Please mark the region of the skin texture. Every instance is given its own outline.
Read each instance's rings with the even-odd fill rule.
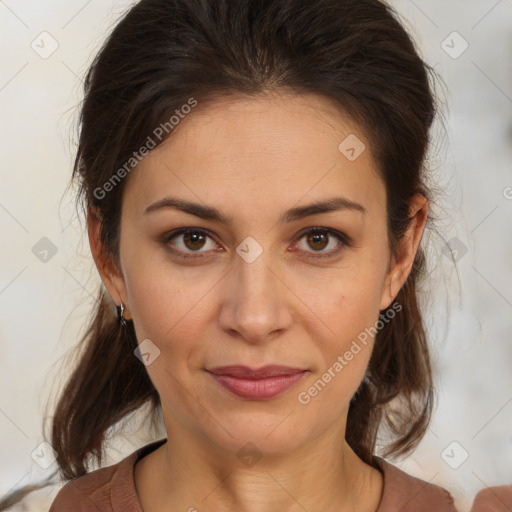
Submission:
[[[174,130],[166,142],[151,152],[129,176],[123,199],[120,235],[120,269],[104,251],[99,240],[100,219],[91,210],[88,221],[91,249],[103,281],[114,302],[126,305],[125,317],[133,319],[138,341],[150,339],[161,353],[146,369],[160,395],[168,442],[138,463],[135,469],[136,488],[145,511],[168,510],[244,511],[251,512],[278,510],[376,511],[384,488],[380,472],[363,463],[344,441],[349,402],[364,376],[373,344],[372,338],[306,406],[298,401],[299,392],[307,391],[365,329],[376,324],[380,311],[390,306],[409,273],[424,230],[429,203],[419,194],[410,201],[414,218],[396,260],[392,260],[387,237],[385,188],[372,158],[370,144],[361,129],[331,101],[318,95],[298,95],[280,92],[256,97],[230,96],[197,107]],[[204,369],[237,363],[256,368],[272,363],[309,369],[298,384],[269,400],[249,400],[236,396],[219,385]],[[364,206],[366,213],[350,210],[321,213],[291,222],[277,223],[285,210],[341,195]],[[206,220],[168,207],[144,214],[147,207],[169,195],[216,208],[232,219],[232,225]],[[352,162],[338,150],[340,142],[354,133],[367,148]],[[250,264],[235,251],[247,237],[253,237],[263,252]],[[211,237],[187,239],[183,234],[165,242],[165,234],[182,227],[207,229]],[[308,228],[328,228],[347,235],[353,243],[347,247],[333,235],[316,238],[304,233]],[[242,463],[236,454],[250,441],[262,457],[251,467]],[[186,260],[174,256],[169,247],[187,254],[203,254],[202,258]],[[311,255],[331,253],[330,257],[315,260]]]

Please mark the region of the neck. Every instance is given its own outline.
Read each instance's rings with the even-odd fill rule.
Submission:
[[[142,507],[147,512],[169,510],[231,512],[235,511],[252,512],[266,512],[271,509],[286,512],[302,512],[306,510],[376,512],[381,498],[383,486],[381,473],[360,460],[344,439],[344,428],[333,424],[329,430],[307,444],[284,454],[261,453],[255,445],[247,445],[236,453],[227,452],[189,431],[166,424],[167,442],[139,462],[135,468],[135,481]]]

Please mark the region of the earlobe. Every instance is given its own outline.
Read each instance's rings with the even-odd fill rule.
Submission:
[[[393,264],[390,268],[385,279],[381,301],[380,310],[388,308],[396,297],[410,274],[422,237],[427,220],[428,212],[428,202],[426,198],[420,194],[415,194],[410,201],[410,215],[412,218],[410,225],[400,242],[398,252]]]
[[[381,298],[380,311],[384,310],[388,308],[396,297],[401,287],[402,280],[400,275],[400,268],[398,264],[395,264],[386,276],[385,283],[383,289],[383,293]]]

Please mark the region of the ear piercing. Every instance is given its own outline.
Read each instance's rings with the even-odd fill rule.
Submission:
[[[123,315],[125,308],[125,307],[121,300],[120,302],[120,306],[118,306],[116,305],[118,321],[121,324],[126,327],[126,320]]]

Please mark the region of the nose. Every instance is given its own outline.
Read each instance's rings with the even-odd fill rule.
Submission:
[[[234,267],[225,279],[223,300],[219,319],[221,328],[230,334],[248,343],[261,343],[275,337],[279,333],[286,331],[292,323],[293,317],[291,299],[293,295],[286,284],[279,266],[272,260],[271,251],[263,251],[254,259],[245,257],[243,251],[236,255],[233,263]]]

